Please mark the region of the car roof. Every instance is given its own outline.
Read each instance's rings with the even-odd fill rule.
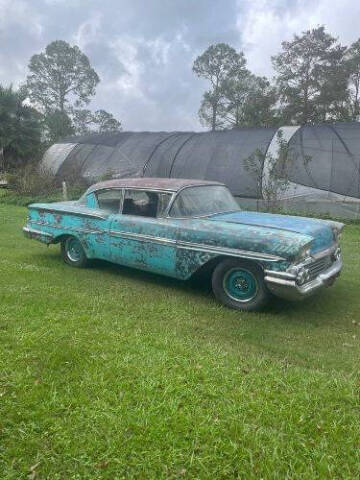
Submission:
[[[167,178],[143,177],[138,177],[136,178],[130,178],[116,179],[100,182],[93,185],[89,188],[87,193],[98,190],[110,188],[137,188],[161,190],[176,192],[185,187],[207,185],[225,185],[219,182],[191,179]]]

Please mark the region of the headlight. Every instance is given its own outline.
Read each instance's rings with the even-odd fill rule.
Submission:
[[[339,242],[343,228],[344,228],[344,224],[339,222],[333,222],[331,226],[333,233],[334,240],[335,242]]]
[[[305,246],[301,248],[299,252],[298,259],[301,260],[305,259],[311,256],[311,250],[310,245],[305,245]]]
[[[301,267],[297,272],[296,281],[298,285],[302,285],[308,281],[309,281],[310,277],[309,271],[305,268]]]
[[[341,237],[341,230],[340,230],[335,226],[332,227],[332,228],[334,239],[335,242],[338,243]]]
[[[340,247],[337,247],[332,256],[333,256],[333,260],[336,261],[341,259],[341,251]]]

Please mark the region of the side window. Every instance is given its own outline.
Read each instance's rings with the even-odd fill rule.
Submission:
[[[125,190],[122,214],[133,215],[155,218],[163,215],[169,203],[172,194],[138,190]]]
[[[122,197],[122,190],[118,189],[111,189],[107,190],[101,191],[96,194],[99,208],[109,213],[119,213],[120,205],[120,201]]]
[[[84,198],[84,204],[89,208],[98,208],[98,203],[94,192],[91,193],[87,195],[86,194],[86,198]]]
[[[157,215],[158,217],[163,216],[169,204],[172,195],[167,193],[159,193],[158,196],[158,200]]]

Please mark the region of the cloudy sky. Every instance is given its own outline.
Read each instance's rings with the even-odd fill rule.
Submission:
[[[41,52],[50,41],[61,39],[76,44],[86,53],[101,79],[96,95],[91,104],[91,108],[105,108],[121,120],[126,130],[201,130],[197,115],[202,93],[207,85],[192,73],[192,61],[212,43],[225,42],[246,53],[249,68],[255,73],[272,76],[270,56],[279,52],[281,41],[291,39],[294,33],[323,24],[344,44],[353,43],[360,35],[357,21],[360,17],[360,0],[109,0],[0,0],[0,83],[17,85],[25,79],[29,60],[32,54]]]

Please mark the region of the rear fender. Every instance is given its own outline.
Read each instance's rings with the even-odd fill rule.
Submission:
[[[81,244],[85,252],[87,258],[91,258],[92,257],[91,250],[85,237],[81,235],[72,234],[66,233],[67,234],[62,234],[55,237],[50,243],[53,244],[57,244],[65,242],[67,238],[72,237],[77,239]]]

